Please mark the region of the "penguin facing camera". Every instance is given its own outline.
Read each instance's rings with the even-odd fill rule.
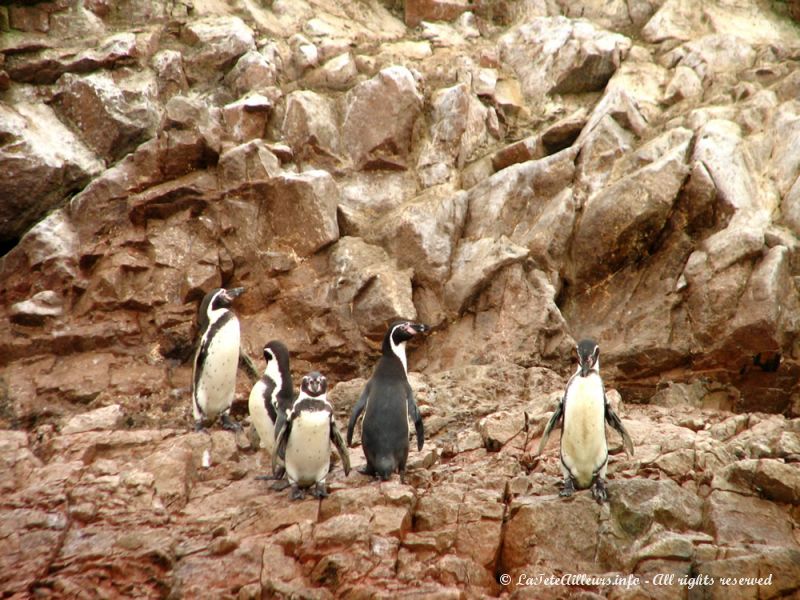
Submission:
[[[424,427],[407,377],[406,342],[418,334],[427,332],[430,328],[423,324],[406,321],[394,321],[383,338],[382,354],[370,379],[364,389],[352,412],[348,425],[347,438],[348,445],[352,443],[352,437],[356,422],[363,411],[362,434],[362,446],[367,462],[361,473],[377,477],[386,482],[396,470],[403,482],[409,450],[409,418],[414,422],[418,450],[422,449],[424,441]]]
[[[266,449],[270,454],[274,453],[275,441],[286,419],[286,414],[292,407],[294,399],[294,391],[290,367],[290,355],[287,346],[276,339],[267,343],[262,350],[266,365],[262,376],[253,386],[249,396],[248,405],[251,421],[257,432],[260,440],[260,447]],[[272,476],[262,476],[263,479],[280,479],[283,475],[283,466]]]
[[[286,475],[292,487],[291,499],[304,499],[307,488],[314,486],[313,495],[318,498],[328,497],[325,479],[330,470],[331,441],[334,444],[341,458],[345,475],[349,475],[350,467],[349,454],[334,419],[332,406],[327,398],[327,379],[318,372],[314,371],[303,377],[299,394],[286,417],[286,421],[277,436],[272,461],[273,471],[277,471],[279,458],[284,460]]]
[[[608,447],[605,426],[606,422],[620,434],[626,451],[632,456],[634,452],[632,440],[619,418],[608,403],[599,369],[599,346],[592,340],[584,339],[577,344],[578,368],[568,381],[563,397],[545,428],[537,453],[541,454],[553,429],[563,420],[560,444],[560,457],[564,483],[559,496],[570,497],[576,489],[586,489],[591,487],[592,495],[598,503],[606,502],[608,495],[605,478],[608,458]]]
[[[241,426],[230,418],[229,412],[234,398],[240,347],[240,323],[231,308],[234,299],[243,293],[244,288],[217,288],[207,293],[201,303],[198,315],[198,334],[199,338],[193,364],[192,393],[192,406],[196,430],[202,430],[206,424],[211,424],[219,416],[225,429],[240,430]]]

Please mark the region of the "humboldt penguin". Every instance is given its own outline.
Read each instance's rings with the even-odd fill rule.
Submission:
[[[349,474],[350,469],[349,452],[335,423],[332,406],[327,399],[327,380],[321,373],[314,371],[303,377],[299,394],[287,415],[285,424],[278,433],[272,460],[273,471],[277,470],[279,458],[284,460],[286,475],[292,487],[291,498],[295,500],[304,498],[306,489],[314,485],[313,495],[318,498],[323,498],[328,496],[325,479],[330,469],[331,441],[334,444],[341,458],[345,475]]]
[[[254,385],[250,392],[248,405],[252,424],[258,433],[260,441],[260,447],[265,449],[272,455],[277,433],[285,421],[286,412],[291,408],[294,398],[294,393],[290,368],[290,357],[288,349],[282,342],[274,340],[267,343],[263,349],[263,355],[266,362],[266,367],[262,376]]]
[[[577,344],[578,368],[568,381],[563,397],[545,428],[537,454],[541,454],[552,430],[563,418],[560,446],[561,467],[565,482],[559,496],[570,497],[576,489],[586,489],[591,487],[592,495],[598,503],[606,502],[608,495],[605,479],[608,456],[608,451],[605,427],[606,422],[621,435],[625,449],[632,456],[634,451],[632,441],[618,416],[614,412],[607,400],[602,379],[599,370],[599,346],[592,340],[584,339]]]
[[[362,428],[362,446],[367,462],[366,467],[359,472],[388,480],[393,472],[397,471],[403,483],[409,449],[409,417],[415,426],[418,451],[422,449],[424,441],[423,422],[414,399],[412,390],[407,377],[406,342],[418,334],[430,330],[427,325],[406,321],[397,321],[392,323],[384,337],[381,356],[371,378],[366,385],[352,412],[348,425],[347,438],[348,445],[352,443],[353,430],[360,415],[364,413]]]
[[[193,365],[192,394],[193,413],[197,429],[201,429],[220,415],[224,429],[240,429],[239,425],[230,418],[229,413],[234,397],[240,347],[240,328],[238,319],[230,308],[234,299],[243,292],[245,288],[217,288],[207,293],[201,303],[198,316],[198,331],[199,339]]]

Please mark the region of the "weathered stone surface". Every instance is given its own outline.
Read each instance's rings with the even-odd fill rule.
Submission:
[[[135,34],[128,32],[124,32],[100,41],[97,47],[81,51],[73,49],[46,49],[31,58],[24,55],[11,58],[7,64],[7,71],[12,80],[26,83],[43,84],[53,84],[63,73],[86,73],[101,69],[107,69],[131,64],[139,58],[140,53]]]
[[[308,90],[294,91],[287,96],[285,113],[282,129],[283,136],[292,149],[295,157],[301,161],[312,160],[317,156],[335,158],[339,153],[340,143],[336,117],[334,111],[333,103],[326,97]]]
[[[59,79],[58,90],[54,97],[54,105],[61,116],[77,130],[85,144],[108,162],[114,162],[132,150],[140,143],[153,136],[159,117],[159,111],[154,101],[156,94],[155,81],[146,77],[132,77],[118,82],[106,74],[94,74],[82,77],[67,73]]]
[[[412,73],[404,67],[394,66],[383,70],[373,78],[355,87],[349,94],[342,129],[343,143],[353,161],[358,168],[405,168],[410,148],[413,127],[422,110],[422,100]]]
[[[549,94],[567,94],[601,90],[627,54],[631,46],[630,40],[624,36],[598,29],[588,21],[567,19],[563,17],[537,17],[517,27],[501,37],[498,44],[501,60],[513,68],[521,82],[523,91],[529,103],[535,104]]]
[[[65,422],[61,429],[61,433],[65,435],[85,432],[95,430],[109,430],[117,428],[120,424],[124,414],[120,405],[115,404],[86,413],[75,415]]]
[[[272,206],[270,222],[274,237],[272,243],[278,248],[291,249],[299,255],[308,255],[337,240],[339,235],[336,213],[339,197],[339,193],[336,183],[327,172],[314,170],[298,174],[284,174],[271,179],[268,185]],[[305,225],[304,230],[297,230],[292,225],[302,221]]]
[[[506,266],[523,259],[528,255],[528,250],[511,242],[507,237],[503,236],[497,240],[485,238],[474,241],[462,241],[454,252],[451,268],[451,275],[445,286],[445,294],[447,306],[451,311],[460,312],[468,301],[486,285],[497,271]]]
[[[579,271],[575,275],[576,280],[592,284],[635,257],[644,255],[664,226],[688,171],[686,160],[691,134],[684,130],[677,144],[659,159],[615,183],[587,200],[576,230],[572,251],[581,258]]]
[[[233,65],[237,59],[247,52],[255,49],[253,31],[237,16],[213,16],[190,22],[181,30],[181,38],[194,49],[186,58],[185,66],[187,76],[192,83],[215,71],[225,71]]]
[[[60,123],[51,109],[43,104],[20,103],[14,106],[0,104],[0,173],[0,196],[4,197],[0,210],[0,238],[6,242],[18,238],[49,211],[59,205],[66,197],[85,186],[91,178],[101,171],[102,165],[90,151],[65,127]]]

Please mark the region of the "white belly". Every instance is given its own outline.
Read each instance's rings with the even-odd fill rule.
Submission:
[[[319,412],[302,412],[293,420],[291,434],[285,451],[285,467],[290,480],[302,487],[307,487],[323,480],[329,471],[331,446],[330,441],[330,414],[324,410]]]
[[[198,403],[206,418],[213,419],[222,412],[230,408],[234,398],[237,371],[239,358],[240,332],[238,320],[233,318],[220,329],[211,341],[207,353],[202,374],[197,385],[196,394]]]
[[[561,452],[562,460],[574,478],[578,488],[586,488],[591,485],[594,472],[604,463],[607,457],[607,446],[605,432],[605,412],[602,382],[599,376],[593,374],[584,378],[576,377],[569,388],[566,402],[561,443]]]
[[[264,394],[266,387],[263,381],[259,380],[253,387],[250,393],[249,400],[249,412],[252,423],[258,433],[260,441],[260,447],[265,449],[271,454],[273,450],[274,442],[274,424],[271,420],[264,401]]]

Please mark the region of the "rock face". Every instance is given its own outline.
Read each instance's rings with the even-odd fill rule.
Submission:
[[[53,3],[7,2],[0,8],[0,535],[0,587],[5,597],[78,597],[91,588],[108,597],[379,598],[778,598],[800,594],[800,385],[800,73],[796,2],[750,3],[641,0],[476,3],[452,0],[185,3],[58,0]],[[376,483],[334,465],[328,499],[293,502],[252,477],[269,470],[269,459],[241,432],[190,433],[189,392],[197,307],[207,290],[227,285],[247,288],[237,302],[244,354],[257,359],[266,340],[281,339],[290,347],[296,378],[314,368],[328,376],[338,422],[345,423],[376,361],[386,324],[396,317],[420,319],[434,331],[408,348],[410,380],[426,425],[425,447],[411,452],[406,482]],[[607,393],[634,439],[637,454],[628,457],[610,430],[609,503],[599,507],[586,492],[561,500],[557,444],[530,456],[571,371],[574,342],[586,336],[599,341]],[[241,374],[233,411],[247,430],[246,401],[251,382]],[[354,468],[365,462],[358,446],[350,450]],[[564,572],[596,579],[562,580]]]

